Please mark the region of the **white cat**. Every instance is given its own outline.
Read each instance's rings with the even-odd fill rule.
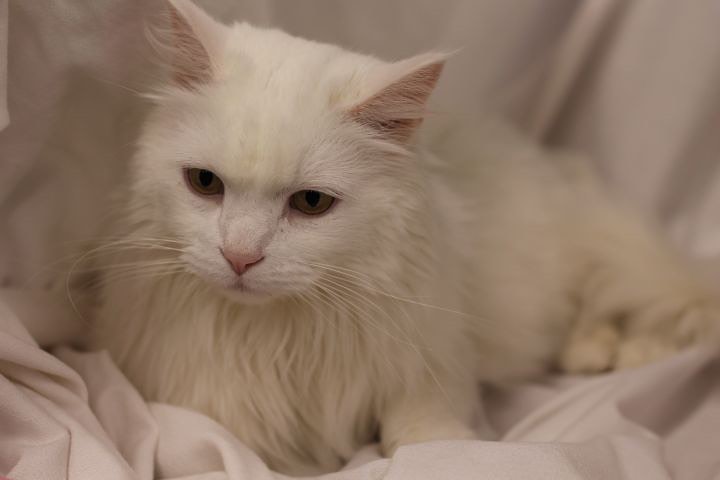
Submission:
[[[580,158],[543,152],[493,124],[450,126],[421,141],[415,134],[446,57],[429,53],[394,64],[245,24],[222,26],[187,0],[171,0],[172,25],[160,47],[169,50],[172,81],[152,96],[155,105],[143,129],[122,216],[112,227],[120,239],[97,249],[105,270],[93,346],[106,348],[146,398],[201,410],[225,425],[276,469],[297,474],[337,469],[361,446],[378,434],[385,455],[404,444],[439,439],[472,438],[477,381],[505,380],[535,374],[556,365],[570,371],[598,371],[641,363],[717,334],[720,308],[680,261],[646,229],[609,202]]]

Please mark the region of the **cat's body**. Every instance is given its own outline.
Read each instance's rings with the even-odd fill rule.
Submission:
[[[715,331],[712,302],[704,290],[651,234],[605,199],[580,159],[543,153],[496,125],[450,126],[428,140],[428,149],[409,139],[418,122],[414,116],[438,79],[441,58],[430,56],[392,64],[244,25],[225,31],[186,2],[176,1],[183,18],[181,42],[200,40],[210,60],[193,45],[175,73],[181,87],[161,94],[144,130],[123,215],[111,233],[123,237],[103,259],[109,276],[101,294],[93,344],[106,348],[147,398],[194,408],[215,417],[277,469],[296,473],[334,469],[379,432],[385,453],[415,441],[471,437],[477,380],[504,380],[538,373],[558,363],[569,370],[594,371],[645,361]],[[321,216],[302,216],[286,206],[282,191],[328,191],[341,200]],[[196,166],[214,170],[224,181],[223,193],[203,198],[189,191],[178,171]],[[239,280],[225,262],[229,245],[263,249],[261,258],[240,268]],[[112,279],[113,265],[151,265],[150,275]],[[203,69],[191,69],[198,56]]]

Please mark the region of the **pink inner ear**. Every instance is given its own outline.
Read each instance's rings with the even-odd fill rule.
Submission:
[[[197,85],[209,82],[212,76],[212,68],[209,54],[197,37],[188,23],[175,9],[171,8],[172,49],[173,53],[172,64],[174,81],[183,88],[194,89]]]
[[[424,65],[399,79],[349,111],[351,118],[380,132],[383,136],[399,142],[406,142],[421,123],[426,113],[426,104],[437,83],[444,66],[444,62],[440,61]]]

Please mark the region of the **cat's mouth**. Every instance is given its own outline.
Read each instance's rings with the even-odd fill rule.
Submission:
[[[259,293],[257,289],[242,282],[243,281],[238,281],[231,289],[239,292],[251,294],[255,293]]]
[[[266,302],[274,297],[273,292],[255,286],[240,278],[238,278],[229,286],[223,289],[226,297],[227,297],[236,302],[243,303],[257,304]]]
[[[248,283],[250,282],[245,281],[241,278],[236,278],[232,283],[227,289],[231,291],[243,293],[247,294],[251,294],[262,293],[258,288],[253,286]]]

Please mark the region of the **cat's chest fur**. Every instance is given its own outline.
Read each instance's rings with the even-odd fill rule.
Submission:
[[[95,343],[108,348],[117,362],[146,398],[196,409],[216,419],[257,452],[261,452],[270,465],[280,470],[305,464],[327,470],[337,469],[358,447],[372,439],[378,428],[378,413],[387,398],[422,372],[423,360],[418,360],[417,340],[402,329],[372,319],[377,307],[390,312],[394,305],[373,306],[367,301],[338,305],[329,297],[308,302],[296,299],[270,305],[242,306],[205,287],[188,274],[128,282],[125,287],[105,290]]]

